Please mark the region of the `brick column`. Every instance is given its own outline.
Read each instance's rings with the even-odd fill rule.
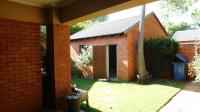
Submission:
[[[68,26],[63,25],[59,24],[50,24],[47,29],[49,35],[47,40],[47,44],[48,68],[49,88],[50,93],[49,96],[49,106],[56,108],[61,108],[64,100],[64,97],[65,95],[70,93],[70,83],[71,79],[70,52],[70,44],[69,31]]]

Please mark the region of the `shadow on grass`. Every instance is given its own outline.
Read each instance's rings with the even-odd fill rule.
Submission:
[[[176,88],[180,88],[180,89],[184,88],[185,84],[186,83],[182,81],[178,81],[167,79],[153,79],[153,80],[146,84],[141,84],[137,83],[137,81],[136,80],[132,81],[127,82],[129,81],[103,81],[105,82],[113,84],[133,84],[141,86],[145,86],[156,85],[168,86]]]
[[[178,88],[182,89],[185,85],[185,83],[180,81],[171,80],[167,79],[155,79],[153,80],[149,84],[145,84],[144,86],[155,85],[159,85],[168,86],[176,88]],[[97,82],[97,80],[85,79],[81,79],[75,76],[72,77],[73,80],[73,84],[76,84],[78,88],[84,89],[89,91],[92,86]],[[139,84],[135,81],[130,82],[124,81],[101,81],[104,82],[114,84],[131,84],[142,85],[140,84]]]
[[[162,80],[158,79],[160,80],[155,80],[151,83],[149,84],[152,85],[157,85],[170,86],[171,87],[183,89],[185,85],[185,83],[180,81],[171,80],[167,79],[160,79]]]
[[[82,103],[81,104],[81,109],[86,112],[103,112],[99,110],[90,106],[90,107],[87,108],[86,104]]]
[[[112,84],[118,84],[127,83],[127,84],[131,82],[123,81],[101,81],[97,80],[87,79],[80,78],[76,76],[72,76],[72,84],[74,84],[79,88],[89,91],[92,86],[97,82],[104,82]]]

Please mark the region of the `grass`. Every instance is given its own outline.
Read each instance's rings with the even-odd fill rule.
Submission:
[[[78,88],[81,88],[89,91],[89,100],[90,108],[88,109],[86,108],[85,103],[82,103],[81,108],[87,112],[155,112],[157,111],[174,96],[177,92],[183,88],[184,84],[180,82],[171,81],[167,80],[163,80],[155,81],[148,85],[140,85],[135,83],[127,82],[103,82],[88,80],[79,79],[75,77],[73,77],[73,83],[77,85]]]

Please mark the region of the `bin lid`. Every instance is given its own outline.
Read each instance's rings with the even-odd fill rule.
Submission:
[[[177,53],[176,56],[176,58],[183,62],[187,62],[189,60],[187,58],[179,53]]]

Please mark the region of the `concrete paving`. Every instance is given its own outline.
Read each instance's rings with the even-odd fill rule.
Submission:
[[[200,112],[200,86],[199,84],[187,83],[183,90],[182,90],[173,98],[172,99],[169,103],[160,110],[160,112]]]

